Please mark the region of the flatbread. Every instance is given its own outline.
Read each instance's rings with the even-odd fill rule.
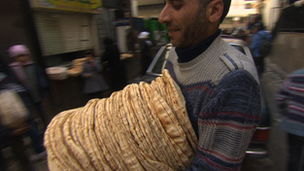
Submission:
[[[117,92],[116,96],[115,94],[113,101],[118,102],[116,104],[112,103],[112,109],[113,109],[112,113],[114,124],[118,127],[119,143],[120,141],[121,154],[124,159],[124,161],[129,170],[144,170],[136,156],[137,155],[133,152],[138,150],[135,146],[135,142],[132,137],[130,133],[129,134],[128,124],[125,118],[125,114],[123,108],[122,100],[118,100],[123,98],[122,97],[122,92]]]
[[[140,123],[145,136],[147,142],[153,154],[152,159],[154,160],[161,161],[165,161],[165,156],[163,155],[163,151],[159,148],[161,144],[157,141],[157,137],[155,135],[155,131],[152,124],[149,121],[147,116],[143,114],[148,114],[147,106],[145,105],[148,105],[142,101],[144,101],[141,96],[139,86],[140,85],[134,84],[133,83],[132,87],[134,91],[133,92],[132,97],[133,95],[132,99],[135,109],[138,120],[141,121]]]
[[[58,163],[61,163],[57,165],[60,167],[62,166],[65,168],[70,168],[70,170],[77,170],[80,168],[75,165],[74,164],[73,160],[71,164],[70,165],[69,161],[71,157],[70,156],[63,140],[62,131],[62,126],[65,122],[72,112],[70,111],[64,111],[66,112],[62,112],[58,117],[57,116],[53,123],[53,129],[50,129],[49,135],[52,137],[52,141],[56,141],[57,142],[56,144],[52,143],[50,143],[52,150],[53,148],[53,153],[55,156]]]
[[[163,81],[164,82],[164,86],[163,86],[165,90],[167,95],[170,97],[171,101],[169,104],[174,111],[176,115],[175,115],[181,124],[184,131],[187,136],[187,138],[190,143],[193,150],[196,151],[197,147],[197,141],[198,143],[197,137],[194,131],[188,116],[186,108],[186,103],[183,95],[182,94],[180,89],[170,76],[168,70],[164,69],[166,70],[163,70],[163,77],[158,79]]]
[[[101,132],[105,135],[104,138],[105,144],[112,158],[113,162],[114,164],[115,162],[115,168],[112,170],[125,170],[122,168],[126,168],[126,166],[124,164],[123,160],[120,155],[118,150],[119,146],[114,136],[116,135],[111,119],[109,118],[108,109],[109,111],[108,107],[109,99],[105,99],[104,102],[104,103],[101,109],[103,110],[103,115],[101,115],[102,127],[102,128]]]
[[[151,93],[151,90],[150,92],[147,90],[151,89],[147,83],[141,82],[140,85],[141,92],[144,97],[146,100],[148,108],[151,112],[151,116],[153,121],[154,120],[157,126],[158,130],[158,136],[162,142],[162,143],[165,147],[164,146],[165,150],[164,154],[168,153],[168,159],[172,160],[174,161],[170,161],[174,164],[174,168],[185,168],[185,166],[180,158],[178,153],[175,148],[176,144],[175,143],[170,136],[168,136],[166,128],[162,125],[162,121],[161,120],[158,116],[158,114],[154,104],[153,99],[149,93]]]
[[[187,165],[189,163],[189,159],[187,155],[188,155],[189,151],[191,152],[191,148],[187,142],[187,139],[185,133],[184,133],[182,128],[179,123],[174,114],[168,105],[162,97],[157,93],[153,92],[153,91],[147,83],[145,87],[148,93],[151,97],[152,103],[157,115],[166,131],[166,132],[170,138],[174,141],[173,145],[175,146],[175,149],[178,153],[183,163]]]
[[[103,110],[105,101],[105,99],[100,99],[102,100],[99,100],[96,106],[96,112],[97,110],[95,121],[95,131],[98,141],[98,143],[106,160],[108,165],[111,168],[108,170],[114,170],[119,167],[117,165],[117,164],[114,160],[109,151],[109,150],[106,145],[107,141],[105,133],[104,134],[102,125],[103,123],[102,119],[102,115],[105,115],[105,111]]]
[[[185,101],[179,88],[172,79],[166,70],[164,76],[157,79],[150,84],[142,82],[139,84],[131,84],[127,86],[122,90],[114,93],[108,98],[91,100],[83,107],[72,110],[62,112],[53,118],[46,131],[44,143],[47,149],[49,170],[93,171],[106,171],[117,170],[122,171],[129,170],[146,171],[158,171],[162,170],[169,171],[186,169],[191,162],[196,150],[197,140],[186,111]]]

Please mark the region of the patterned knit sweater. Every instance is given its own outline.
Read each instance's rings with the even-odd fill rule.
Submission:
[[[246,151],[260,118],[260,91],[258,77],[252,59],[250,59],[228,44],[219,35],[205,51],[197,57],[190,61],[185,63],[178,63],[178,57],[173,47],[170,52],[166,66],[172,77],[180,87],[186,100],[186,105],[190,121],[199,138],[199,145],[197,149],[197,153],[189,169],[187,170],[214,171],[229,171],[240,170]]]
[[[292,73],[284,83],[280,90],[279,91],[276,97],[277,103],[278,101],[279,109],[283,111],[282,112],[284,116],[281,123],[281,128],[288,133],[295,135],[304,137],[304,82],[304,69],[301,69],[296,71]]]

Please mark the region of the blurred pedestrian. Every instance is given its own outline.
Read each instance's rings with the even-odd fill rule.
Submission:
[[[2,152],[2,149],[6,147],[10,146],[13,153],[15,157],[20,163],[22,167],[21,168],[22,170],[27,171],[33,171],[34,169],[25,151],[25,149],[23,141],[23,135],[28,131],[29,127],[29,126],[25,124],[26,125],[20,125],[20,127],[15,129],[10,129],[6,128],[1,125],[0,126],[0,171],[4,171],[8,170],[8,162],[6,162]]]
[[[28,91],[32,101],[33,101],[33,105],[36,112],[40,118],[41,118],[45,128],[48,124],[48,119],[47,119],[44,111],[42,105],[42,99],[45,98],[48,93],[48,88],[49,88],[47,79],[39,65],[32,61],[30,52],[28,48],[24,45],[15,45],[10,47],[8,51],[9,55],[13,60],[14,62],[9,65],[11,67],[16,78],[17,84],[21,85],[26,88],[27,92]]]
[[[87,51],[86,54],[87,60],[84,64],[83,68],[82,77],[84,78],[84,82],[83,93],[88,94],[89,98],[89,99],[96,98],[101,98],[103,97],[102,92],[108,89],[110,89],[109,88],[106,82],[101,74],[101,72],[103,69],[102,64],[101,66],[100,61],[96,60],[95,56],[93,55],[91,51]]]
[[[256,23],[253,28],[253,34],[254,34],[252,38],[250,48],[253,56],[254,62],[258,72],[259,76],[264,72],[264,58],[267,56],[263,56],[260,51],[260,46],[261,46],[264,39],[272,40],[271,39],[271,34],[268,34],[265,30],[263,23],[259,22],[261,23]]]
[[[145,75],[146,71],[147,70],[149,66],[152,61],[152,57],[151,48],[153,44],[152,43],[150,40],[150,33],[145,31],[143,31],[138,35],[139,41],[140,39],[140,43],[141,61],[142,69],[141,71],[142,75]]]
[[[23,142],[23,136],[27,133],[29,133],[30,127],[31,126],[27,123],[23,123],[19,125],[15,125],[18,127],[14,129],[6,127],[3,125],[1,125],[1,117],[0,120],[0,171],[6,171],[8,168],[7,162],[5,160],[2,151],[2,149],[10,146],[12,151],[14,155],[18,160],[22,166],[22,169],[28,171],[32,171],[33,167],[31,163],[30,164],[29,156],[27,156],[25,152],[25,148]],[[8,80],[5,74],[1,73],[0,74],[0,90],[5,90],[9,89],[14,91],[20,95],[25,92],[23,88],[19,86],[12,84],[4,83]],[[10,108],[14,107],[13,105],[11,106],[6,106],[6,108]],[[44,151],[44,148],[41,143],[40,145],[43,149],[41,150]],[[13,98],[9,100],[18,100],[15,98]],[[9,105],[12,103],[8,103],[5,105]],[[5,112],[1,114],[5,115]],[[6,99],[0,99],[3,100],[8,100]],[[20,96],[22,100],[22,96]]]
[[[29,97],[29,93],[21,86],[14,83],[11,83],[9,77],[6,76],[6,74],[0,72],[0,90],[11,90],[15,92],[19,95],[22,100],[23,104],[24,104],[28,111],[28,118],[26,122],[26,123],[29,127],[27,132],[26,135],[30,137],[31,141],[35,154],[35,155],[30,156],[30,160],[33,161],[37,161],[46,157],[46,153],[45,148],[44,148],[42,139],[39,135],[39,132],[37,128],[36,124],[34,120],[33,111],[32,107],[33,103]]]
[[[102,57],[102,62],[108,62],[110,68],[111,82],[111,88],[115,91],[123,89],[126,85],[127,83],[125,67],[124,63],[120,60],[120,52],[116,44],[114,44],[113,40],[110,38],[106,38],[104,39],[105,51]]]
[[[281,128],[287,133],[288,149],[288,160],[287,167],[286,171],[298,171],[301,163],[301,159],[303,156],[302,152],[304,144],[304,98],[303,94],[304,90],[303,83],[304,85],[304,68],[291,73],[287,78],[282,86],[279,90],[276,96],[276,100],[281,113],[283,117],[281,124]],[[304,171],[304,163],[302,163],[301,170]]]

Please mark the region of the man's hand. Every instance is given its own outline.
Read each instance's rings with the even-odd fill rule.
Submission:
[[[12,131],[11,136],[12,137],[19,136],[25,134],[29,129],[29,125],[25,124],[23,125],[22,125],[16,129]]]

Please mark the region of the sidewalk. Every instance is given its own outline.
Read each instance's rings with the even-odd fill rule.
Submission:
[[[2,149],[3,155],[7,163],[8,169],[7,171],[18,171],[22,170],[21,166],[20,166],[19,162],[15,157],[11,151],[11,150],[9,147],[7,148]],[[48,171],[47,162],[46,158],[43,159],[39,160],[40,161],[32,162],[32,163],[37,170],[34,171]],[[24,144],[25,144],[26,151],[29,156],[33,155],[33,150],[31,149],[32,147],[30,143],[31,143],[29,138],[25,138]]]

